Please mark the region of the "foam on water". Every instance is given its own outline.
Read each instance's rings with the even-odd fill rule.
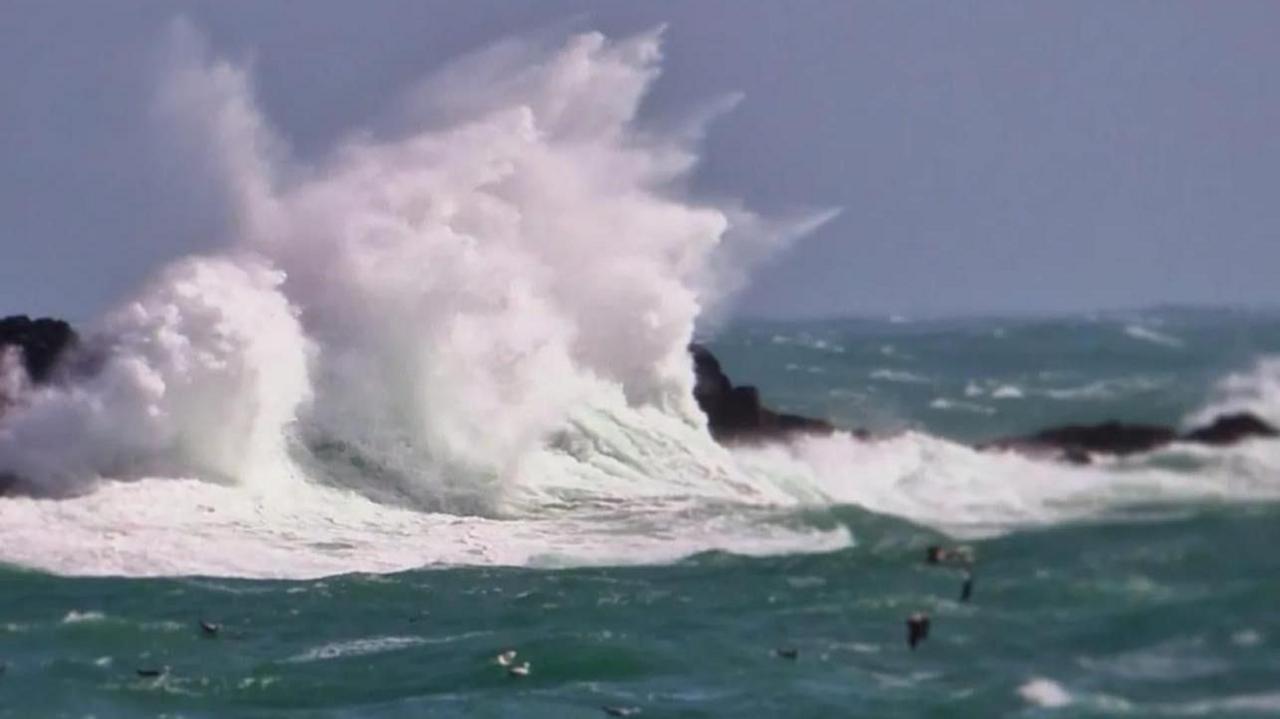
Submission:
[[[758,555],[840,549],[852,540],[846,530],[806,530],[769,522],[769,514],[730,507],[649,504],[645,508],[546,513],[542,518],[495,519],[426,512],[374,502],[345,490],[302,483],[287,504],[256,491],[193,480],[158,478],[125,483],[107,483],[91,494],[63,500],[15,498],[0,503],[5,561],[64,574],[155,576],[190,574],[276,578],[307,578],[354,571],[390,572],[431,565],[563,566],[670,562],[699,551],[719,550]]]
[[[1018,688],[1018,694],[1029,703],[1038,707],[1051,708],[1060,708],[1071,704],[1073,700],[1072,695],[1059,684],[1051,679],[1039,677],[1030,680]]]
[[[762,553],[829,550],[854,541],[848,530],[812,530],[785,518],[787,509],[848,502],[966,535],[1095,515],[1122,503],[1280,496],[1274,458],[1254,446],[1193,457],[1196,473],[1169,471],[1146,459],[1074,468],[985,453],[917,432],[866,442],[844,435],[801,439],[786,445],[728,450],[713,442],[692,399],[693,375],[686,349],[698,320],[730,297],[756,261],[832,216],[830,211],[769,220],[734,204],[700,202],[687,191],[705,116],[663,133],[641,121],[640,103],[660,71],[660,32],[614,41],[589,32],[553,47],[511,39],[460,61],[424,81],[402,104],[392,131],[357,131],[317,161],[294,158],[257,109],[245,69],[214,58],[190,27],[173,30],[170,77],[158,95],[157,112],[187,156],[225,190],[229,231],[224,251],[175,261],[91,327],[85,349],[56,384],[33,388],[11,353],[0,359],[0,391],[15,400],[0,420],[0,474],[19,477],[25,494],[0,500],[0,560],[67,573],[144,575],[189,574],[303,577],[350,571],[390,571],[431,564],[553,565],[668,561],[707,549]],[[1263,364],[1251,379],[1227,381],[1223,402],[1280,402],[1273,366]],[[846,349],[827,337],[776,335],[771,342],[839,358]],[[931,378],[884,368],[872,378],[908,388]],[[995,408],[938,397],[936,409],[991,413]],[[887,343],[878,351],[899,361],[911,356]]]
[[[1214,389],[1210,402],[1201,410],[1193,414],[1187,421],[1188,425],[1202,424],[1221,414],[1244,411],[1254,412],[1275,426],[1280,426],[1280,357],[1268,356],[1258,359],[1249,370],[1230,374],[1219,382]]]
[[[1126,326],[1124,330],[1126,335],[1134,339],[1172,348],[1181,348],[1185,346],[1184,341],[1178,338],[1141,324],[1131,324]]]
[[[1149,455],[1121,460],[1101,460],[1084,467],[1033,459],[1014,453],[981,451],[922,433],[908,432],[896,436],[866,441],[843,435],[800,438],[788,444],[737,450],[735,455],[750,472],[795,486],[819,488],[827,502],[858,505],[878,512],[899,516],[962,536],[982,536],[1017,528],[1100,516],[1127,506],[1280,499],[1280,482],[1274,470],[1280,463],[1274,443],[1255,442],[1227,451],[1180,444]],[[1166,466],[1193,463],[1196,471],[1176,471]]]

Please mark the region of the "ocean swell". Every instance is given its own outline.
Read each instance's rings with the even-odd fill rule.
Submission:
[[[92,327],[78,360],[54,383],[34,384],[11,355],[0,361],[0,388],[12,401],[0,418],[0,474],[21,478],[27,492],[0,500],[0,560],[69,573],[309,576],[356,570],[389,571],[440,563],[539,565],[668,561],[709,549],[754,553],[831,550],[855,541],[848,527],[804,521],[798,508],[851,503],[965,536],[1091,516],[1127,503],[1280,496],[1269,447],[1195,454],[1195,473],[1172,471],[1156,456],[1072,468],[970,448],[916,431],[869,441],[843,433],[730,449],[713,440],[693,397],[694,376],[688,353],[696,322],[731,296],[753,263],[832,216],[828,211],[779,221],[689,196],[700,130],[659,133],[642,122],[641,102],[660,72],[660,32],[618,40],[587,32],[552,48],[512,41],[464,59],[422,83],[407,101],[396,133],[357,132],[316,161],[295,158],[256,107],[246,70],[214,57],[189,27],[173,30],[170,77],[158,94],[157,113],[226,192],[230,232],[224,251],[175,261]],[[870,375],[881,386],[930,387],[929,376],[884,369]],[[996,410],[939,397],[938,410]],[[1224,401],[1242,401],[1243,381],[1226,387]],[[813,345],[836,358],[844,345]],[[907,356],[885,344],[882,355]]]

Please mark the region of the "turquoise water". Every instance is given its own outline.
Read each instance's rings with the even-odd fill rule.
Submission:
[[[1280,713],[1277,595],[1280,591],[1280,558],[1264,548],[1280,542],[1280,513],[1274,508],[1194,511],[1131,522],[1055,528],[975,543],[981,564],[970,604],[957,603],[958,575],[921,564],[924,546],[938,536],[901,523],[840,509],[814,521],[843,521],[859,528],[864,546],[835,553],[758,559],[706,554],[666,567],[562,570],[456,569],[285,583],[220,579],[73,579],[9,572],[3,574],[3,716],[426,716],[603,717],[602,706],[638,707],[645,716],[1048,716],[1017,693],[1036,678],[1053,679],[1073,700],[1051,716],[1259,716]],[[932,613],[932,636],[913,653],[904,644],[903,618],[916,609]],[[507,646],[532,663],[528,678],[510,678],[491,659]],[[219,638],[206,639],[194,624],[201,615],[223,624]],[[161,678],[139,678],[135,669],[169,667]],[[776,646],[800,650],[795,661],[773,656]]]
[[[1081,317],[918,321],[837,320],[801,323],[750,323],[721,332],[712,344],[723,358],[728,373],[761,385],[770,401],[784,408],[830,417],[845,425],[878,429],[914,428],[967,441],[989,439],[1065,422],[1117,419],[1135,422],[1178,423],[1209,401],[1213,386],[1229,373],[1247,371],[1258,358],[1280,353],[1280,320],[1274,312],[1255,311],[1169,310]],[[1016,389],[1022,397],[992,396],[1001,388]]]
[[[834,551],[755,557],[708,551],[658,565],[561,568],[439,567],[387,574],[346,574],[315,579],[65,577],[17,568],[0,570],[0,716],[368,717],[593,717],[609,706],[658,717],[1280,716],[1280,503],[1239,494],[1274,477],[1268,446],[1261,444],[1204,456],[1167,455],[1103,469],[1116,480],[1150,475],[1151,494],[1099,505],[1095,513],[960,537],[943,534],[934,525],[844,503],[778,508],[774,522],[826,532],[846,528],[853,545]],[[772,404],[879,429],[907,428],[967,442],[1055,422],[1119,419],[1179,422],[1219,400],[1266,402],[1271,381],[1257,361],[1280,350],[1280,319],[1263,314],[1151,313],[1141,316],[1022,321],[755,323],[725,329],[711,340],[735,381],[759,383]],[[973,600],[961,603],[959,571],[923,564],[925,546],[962,541],[978,555]],[[927,484],[945,495],[954,469],[948,456],[930,456],[901,485]],[[932,615],[932,636],[913,652],[906,647],[904,619],[917,610]],[[102,545],[81,547],[84,571],[136,527],[100,528]],[[1224,491],[1189,500],[1174,489],[1211,468]],[[492,658],[508,647],[531,663],[528,677],[510,677]],[[83,520],[51,511],[44,515],[51,536]],[[1033,486],[1042,478],[1028,464],[1003,481]],[[847,483],[871,480],[879,465],[847,468]],[[202,635],[200,618],[220,624],[216,638]],[[401,537],[401,542],[430,546],[431,535]],[[776,656],[777,647],[799,650],[795,660]]]

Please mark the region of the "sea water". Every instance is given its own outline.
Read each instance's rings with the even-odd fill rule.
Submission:
[[[387,115],[316,157],[298,157],[258,109],[248,69],[216,57],[190,26],[176,24],[154,110],[176,157],[225,203],[222,246],[163,266],[118,305],[79,327],[84,341],[50,383],[33,386],[13,351],[0,356],[0,473],[17,479],[0,503],[0,716],[436,716],[688,716],[1254,716],[1280,713],[1276,552],[1280,442],[1258,440],[1223,449],[1175,444],[1151,453],[1078,466],[976,449],[973,444],[1062,422],[1143,421],[1190,427],[1221,412],[1247,410],[1280,424],[1280,317],[1264,311],[1162,310],[1075,317],[912,321],[909,317],[804,322],[724,321],[757,262],[834,216],[830,209],[769,218],[691,190],[708,111],[656,121],[640,111],[661,64],[660,30],[617,41],[589,32],[558,42],[511,40],[478,52],[424,79]],[[869,440],[845,432],[748,447],[717,445],[694,401],[688,342],[706,340],[736,382],[757,385],[768,405],[872,431]],[[929,544],[968,544],[977,558],[971,601],[960,602],[961,571],[923,564]],[[932,616],[930,638],[910,650],[904,621],[918,611]],[[493,657],[513,648],[529,674],[513,677]]]

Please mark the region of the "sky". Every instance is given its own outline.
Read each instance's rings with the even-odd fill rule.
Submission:
[[[1279,305],[1280,281],[1280,2],[911,2],[688,0],[682,2],[480,1],[136,2],[90,3],[7,0],[0,15],[0,314],[51,314],[82,321],[98,315],[168,259],[216,246],[214,205],[174,177],[149,120],[166,30],[179,14],[205,34],[216,53],[251,62],[261,107],[300,158],[318,154],[392,105],[413,82],[456,56],[512,34],[590,28],[619,37],[666,23],[664,72],[644,107],[655,114],[741,91],[745,100],[711,129],[694,185],[701,194],[738,197],[766,213],[838,207],[842,214],[758,270],[734,307],[739,315],[781,317],[899,314],[907,316],[1063,312],[1169,304]]]

